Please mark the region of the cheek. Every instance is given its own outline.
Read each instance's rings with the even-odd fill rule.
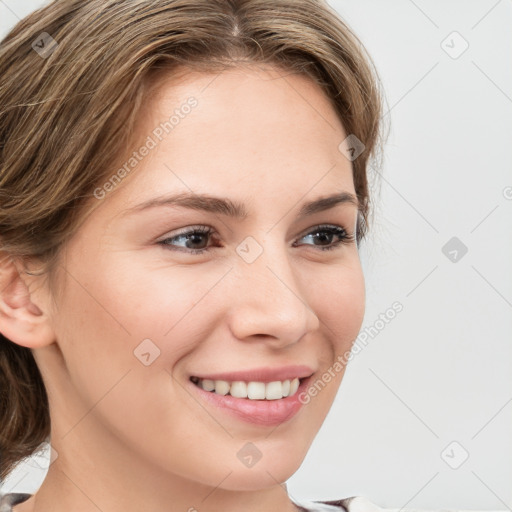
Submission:
[[[338,355],[349,349],[357,336],[361,327],[365,310],[365,284],[362,269],[358,258],[354,257],[342,265],[338,265],[317,274],[316,281],[316,288],[311,288],[314,303],[310,305],[319,318],[326,337],[330,342],[334,355]]]
[[[148,268],[141,264],[138,268],[135,264],[132,271],[113,269],[109,276],[109,282],[105,300],[112,306],[134,337],[142,338],[153,337],[162,341],[162,349],[173,340],[172,350],[187,349],[188,340],[195,340],[213,313],[211,299],[213,290],[229,269],[229,266],[214,266],[202,268],[198,266],[161,265],[153,268]],[[188,336],[176,335],[187,331]]]

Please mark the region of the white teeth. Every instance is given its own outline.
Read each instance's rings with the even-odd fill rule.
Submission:
[[[231,383],[227,381],[220,380],[200,379],[194,378],[194,382],[200,387],[206,391],[213,391],[220,395],[227,395],[228,393],[232,396],[238,398],[245,398],[255,400],[275,400],[294,395],[298,388],[300,383],[298,377],[291,380],[267,382],[269,383],[252,381],[247,383],[242,381],[235,381]]]
[[[245,382],[241,381],[236,381],[231,384],[230,392],[231,396],[237,397],[240,398],[247,398],[247,385]]]
[[[265,399],[265,390],[266,386],[265,383],[261,382],[249,382],[247,386],[247,398],[252,399]]]
[[[202,388],[207,391],[214,391],[215,389],[215,383],[213,380],[205,379],[202,382]]]
[[[283,397],[282,390],[282,383],[279,381],[273,381],[275,382],[271,382],[266,385],[265,394],[265,398],[268,400],[272,400],[279,399]]]
[[[292,380],[290,384],[290,390],[289,394],[293,396],[296,392],[299,386],[299,380],[296,378]]]
[[[226,395],[229,391],[230,390],[230,386],[228,382],[220,380],[216,380],[215,383],[215,393],[222,395]]]
[[[284,380],[282,384],[282,396],[284,397],[289,396],[290,392],[290,380]]]

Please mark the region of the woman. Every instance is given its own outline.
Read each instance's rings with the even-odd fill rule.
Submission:
[[[377,74],[358,39],[329,6],[319,0],[57,0],[18,23],[0,46],[0,253],[0,392],[2,396],[0,424],[0,479],[48,439],[56,456],[38,493],[4,495],[2,510],[40,512],[72,510],[135,511],[303,511],[372,509],[376,507],[360,498],[319,503],[295,501],[286,491],[286,480],[299,468],[335,397],[344,373],[346,358],[363,320],[365,295],[358,246],[365,235],[370,209],[366,166],[378,148],[380,104]]]

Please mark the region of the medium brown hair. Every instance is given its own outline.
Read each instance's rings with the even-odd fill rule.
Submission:
[[[322,87],[348,134],[354,134],[366,148],[352,163],[355,191],[360,203],[356,237],[359,242],[365,235],[370,211],[367,170],[369,160],[380,155],[382,97],[379,78],[372,61],[358,38],[328,4],[320,0],[103,0],[56,0],[21,20],[0,43],[0,255],[22,261],[33,259],[41,264],[41,273],[52,279],[61,249],[77,229],[96,187],[111,176],[114,163],[129,147],[135,124],[152,78],[180,66],[211,72],[218,72],[242,62],[271,65],[308,76]],[[17,462],[30,455],[49,437],[51,428],[48,401],[42,378],[30,349],[15,344],[0,334],[0,479],[5,478]]]

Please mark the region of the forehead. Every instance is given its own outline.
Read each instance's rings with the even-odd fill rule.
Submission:
[[[202,72],[181,67],[170,73],[159,73],[151,82],[151,95],[140,120],[145,132],[169,116],[180,107],[186,99],[193,97],[198,100],[198,108],[193,111],[201,114],[201,123],[207,122],[212,126],[226,129],[228,125],[239,126],[249,123],[260,128],[271,128],[271,124],[279,124],[294,129],[292,135],[298,136],[300,132],[297,121],[302,120],[308,122],[309,127],[325,131],[329,129],[339,135],[345,132],[341,121],[335,112],[330,99],[319,85],[311,77],[270,65],[245,64],[216,72]],[[304,126],[309,135],[313,136],[311,130]],[[192,119],[200,117],[196,114]]]
[[[311,191],[310,197],[331,194],[333,188],[339,191],[353,191],[352,164],[337,148],[346,137],[342,123],[321,88],[308,77],[271,67],[246,66],[226,70],[217,74],[187,70],[161,77],[154,85],[137,123],[137,141],[130,149],[136,151],[146,147],[142,158],[138,155],[134,167],[130,168],[135,157],[128,151],[123,162],[125,169],[122,186],[116,187],[124,206],[128,207],[154,196],[154,192],[193,192],[227,196],[250,196],[271,201],[276,199],[275,191],[279,190],[283,199],[295,200]]]

